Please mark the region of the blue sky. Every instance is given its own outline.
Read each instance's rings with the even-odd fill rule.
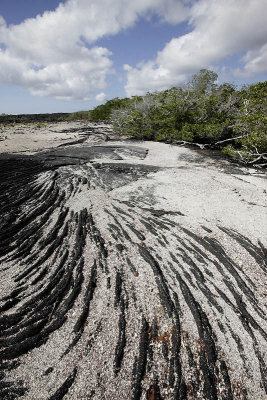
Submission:
[[[267,80],[267,0],[170,0],[81,0],[66,0],[62,2],[55,0],[0,0],[0,113],[18,114],[22,113],[67,112],[89,109],[111,98],[145,94],[148,91],[162,90],[169,87],[182,85],[201,68],[214,69],[218,74],[220,82],[250,83]]]

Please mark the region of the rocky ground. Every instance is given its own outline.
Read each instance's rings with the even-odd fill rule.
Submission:
[[[0,398],[30,400],[141,399],[266,400],[267,385],[266,378],[266,326],[267,188],[266,173],[232,165],[224,160],[216,159],[189,149],[160,143],[116,140],[110,127],[78,122],[41,125],[23,125],[2,129],[0,147],[0,226],[0,270],[1,288],[0,311]]]

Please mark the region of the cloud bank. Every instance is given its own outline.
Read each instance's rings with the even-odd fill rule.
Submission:
[[[68,0],[59,5],[54,11],[47,11],[35,18],[27,19],[19,25],[6,25],[5,20],[0,15],[0,83],[16,84],[26,88],[34,95],[47,96],[63,99],[75,99],[104,101],[109,73],[113,74],[113,54],[106,48],[98,46],[96,41],[107,36],[115,35],[133,26],[141,18],[147,18],[148,22],[151,16],[157,16],[163,23],[176,24],[186,20],[191,30],[189,33],[173,39],[158,53],[156,59],[135,66],[125,65],[127,81],[125,91],[128,96],[144,93],[149,90],[161,90],[184,82],[188,75],[201,69],[216,66],[228,56],[243,53],[243,57],[240,61],[240,67],[230,71],[233,76],[242,78],[267,73],[267,0],[191,0]]]
[[[165,46],[163,50],[158,52],[156,59],[133,67],[127,65],[123,66],[127,72],[127,83],[125,88],[128,96],[136,94],[141,95],[150,90],[162,90],[181,83],[185,81],[187,75],[195,72],[202,68],[211,68],[227,57],[245,51],[245,56],[241,59],[242,68],[229,71],[234,77],[251,77],[261,73],[267,73],[267,0],[217,0],[201,0],[193,3],[189,13],[189,23],[192,29],[190,33],[173,39]]]
[[[55,11],[48,11],[34,18],[28,19],[18,25],[7,26],[4,20],[0,15],[0,82],[20,85],[29,89],[32,94],[36,95],[67,99],[85,99],[105,89],[108,74],[112,73],[112,54],[108,49],[93,45],[95,41],[107,35],[114,35],[134,25],[140,17],[148,17],[154,14],[158,15],[161,20],[171,23],[177,23],[188,17],[188,0],[181,1],[171,0],[136,0],[132,2],[125,0],[69,0],[60,4]],[[104,98],[102,94],[98,99]]]

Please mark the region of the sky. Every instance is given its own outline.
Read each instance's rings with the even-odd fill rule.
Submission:
[[[0,0],[0,113],[10,114],[68,112],[91,109],[114,97],[128,97],[166,89],[185,84],[193,74],[205,67],[218,73],[218,83],[229,82],[241,85],[267,80],[267,0],[64,0]]]

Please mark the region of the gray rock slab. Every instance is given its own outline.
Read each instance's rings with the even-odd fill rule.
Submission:
[[[265,172],[234,165],[219,157],[168,144],[127,140],[113,140],[109,129],[93,124],[91,133],[78,142],[58,147],[58,143],[34,147],[25,155],[4,153],[0,154],[0,272],[1,286],[0,301],[1,371],[0,398],[29,400],[124,399],[235,399],[262,400],[266,398],[266,332],[267,184]],[[83,125],[71,124],[70,135],[76,134]],[[67,127],[62,124],[56,129],[68,136]],[[110,141],[100,130],[109,131]]]

